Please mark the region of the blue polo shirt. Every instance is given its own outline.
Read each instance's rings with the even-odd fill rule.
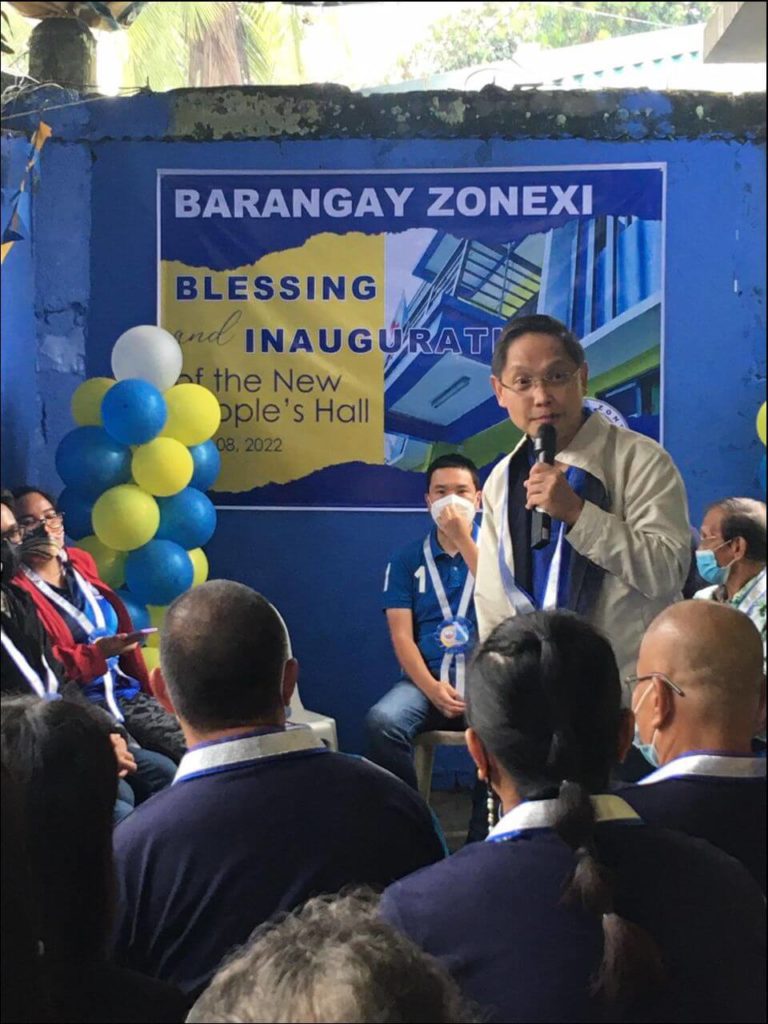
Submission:
[[[423,538],[399,550],[391,559],[386,569],[383,592],[383,609],[400,608],[411,610],[413,615],[414,638],[430,671],[437,676],[445,652],[438,641],[438,632],[444,618],[424,557]],[[457,614],[461,596],[469,570],[461,554],[450,555],[439,545],[436,525],[429,534],[431,548],[437,569],[453,614]],[[474,602],[471,599],[466,617],[473,627],[473,643],[477,638],[477,624]],[[475,524],[472,537],[477,540],[478,528]]]

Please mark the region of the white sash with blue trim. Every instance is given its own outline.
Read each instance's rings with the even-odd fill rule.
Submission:
[[[523,802],[506,814],[489,833],[486,841],[499,842],[512,838],[526,831],[552,828],[561,809],[558,799]],[[602,794],[590,797],[597,823],[612,822],[641,823],[641,818],[622,798],[613,795]]]
[[[685,755],[674,760],[639,781],[638,785],[648,785],[674,778],[691,777],[718,778],[744,780],[766,779],[766,759],[748,756],[743,757],[702,753]]]
[[[3,629],[0,633],[2,645],[33,691],[41,698],[50,700],[58,698],[58,680],[47,661],[41,651],[41,658],[47,678],[44,682],[24,655],[16,646]]]
[[[317,750],[324,751],[328,749],[307,725],[289,725],[283,730],[226,740],[201,746],[189,751],[183,756],[174,779],[175,784],[190,778],[214,773],[264,758],[272,758],[301,751]]]
[[[516,583],[508,558],[512,551],[512,544],[509,526],[508,505],[509,482],[508,471],[505,475],[505,481],[500,514],[501,527],[499,539],[499,549],[498,558],[500,575],[505,592],[516,614],[527,614],[537,610],[528,593]],[[557,609],[565,528],[565,524],[560,522],[557,534],[556,546],[549,569],[542,608],[548,610]]]
[[[25,575],[46,598],[77,623],[89,640],[97,633],[105,630],[106,621],[98,600],[98,592],[71,564],[69,568],[80,591],[83,595],[93,615],[93,620],[68,600],[58,593],[32,569],[25,565],[21,567]],[[121,723],[125,720],[114,696],[114,670],[110,665],[107,672],[100,679],[104,686],[106,704],[114,717]]]
[[[446,622],[455,619],[465,619],[474,590],[475,580],[473,574],[468,571],[456,614],[452,612],[431,548],[431,534],[424,539],[423,550],[424,558],[443,617]],[[465,687],[466,658],[464,653],[456,653],[448,649],[443,657],[440,669],[440,680],[449,683],[450,669],[455,662],[456,669],[455,688],[463,698]]]

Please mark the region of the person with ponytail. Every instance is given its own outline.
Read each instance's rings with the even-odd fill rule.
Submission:
[[[486,1008],[488,1021],[666,1021],[765,1021],[765,904],[759,887],[740,864],[700,840],[645,824],[626,802],[609,791],[610,770],[627,752],[635,732],[632,712],[622,707],[622,689],[615,657],[606,637],[573,612],[540,612],[509,619],[498,625],[478,649],[468,676],[467,742],[480,778],[489,786],[489,816],[501,802],[501,821],[492,821],[488,839],[389,887],[382,897],[381,914],[449,969],[467,997]]]

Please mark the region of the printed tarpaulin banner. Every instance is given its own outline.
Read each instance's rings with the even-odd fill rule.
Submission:
[[[577,167],[282,172],[162,170],[158,172],[158,322],[176,336],[184,350],[184,377],[212,389],[221,404],[219,503],[257,507],[423,508],[424,469],[438,455],[461,450],[486,472],[516,442],[516,431],[493,397],[489,381],[492,349],[504,323],[517,314],[547,313],[565,322],[583,340],[590,369],[590,396],[619,413],[633,429],[660,437],[664,165],[644,164]]]

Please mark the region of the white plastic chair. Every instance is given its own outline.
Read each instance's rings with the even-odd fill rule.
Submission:
[[[418,790],[423,799],[429,804],[432,776],[436,747],[441,745],[450,746],[466,746],[464,730],[453,731],[447,730],[435,730],[418,734],[414,741],[414,766],[417,779]]]
[[[306,710],[301,701],[298,685],[294,691],[290,707],[290,715],[288,719],[289,723],[308,725],[316,736],[332,751],[339,751],[335,718]]]

